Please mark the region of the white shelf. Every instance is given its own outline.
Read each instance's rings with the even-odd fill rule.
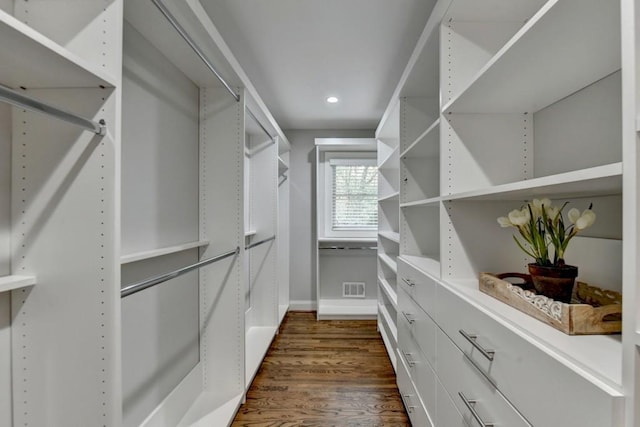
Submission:
[[[376,318],[378,309],[377,304],[377,300],[371,299],[320,299],[318,302],[318,313],[317,311],[318,320],[343,319],[347,318],[356,319],[363,319]]]
[[[244,234],[245,238],[250,237],[251,237],[257,234],[257,230],[248,230],[244,232]]]
[[[378,202],[384,202],[388,201],[397,200],[399,197],[399,192],[394,192],[394,193],[384,196],[378,199]]]
[[[317,242],[324,243],[333,243],[331,242],[340,243],[377,243],[377,237],[320,237]]]
[[[443,107],[445,113],[471,113],[475,112],[492,113],[535,112],[620,69],[619,2],[610,2],[598,0],[551,0],[544,5],[489,62],[485,65],[460,94]]]
[[[139,252],[122,256],[120,260],[122,264],[126,264],[158,257],[205,246],[209,245],[209,240],[203,240],[201,241],[196,241],[168,247]]]
[[[475,200],[524,200],[532,196],[543,195],[548,197],[565,198],[570,197],[574,198],[579,197],[618,194],[622,192],[622,163],[614,163],[606,165],[522,181],[466,192],[443,196],[442,200],[458,200],[462,199]]]
[[[243,401],[244,397],[244,393],[237,395],[220,405],[216,405],[216,399],[212,393],[202,393],[194,403],[187,413],[179,423],[177,427],[197,427],[220,426],[230,425]],[[210,408],[216,408],[213,412]]]
[[[398,243],[400,242],[400,235],[398,232],[388,231],[380,231],[379,230],[378,235],[384,238],[393,242]]]
[[[378,169],[398,169],[399,153],[399,148],[397,145],[386,158],[382,161],[378,167]]]
[[[34,276],[12,275],[0,277],[0,292],[5,292],[26,287],[28,286],[32,286],[36,284],[36,277]]]
[[[0,59],[1,79],[0,84],[14,88],[22,87],[31,88],[100,87],[116,87],[116,79],[106,73],[98,66],[89,63],[0,9]]]
[[[393,348],[397,347],[397,328],[395,320],[391,316],[384,304],[378,303],[378,311],[383,319],[386,326],[388,328],[392,338],[393,338],[392,344]]]
[[[379,259],[390,268],[393,272],[397,274],[397,262],[394,260],[389,256],[385,254],[379,253],[381,254],[378,254]]]
[[[440,119],[438,118],[434,123],[411,143],[399,156],[403,158],[406,157],[415,158],[438,157],[440,152],[439,145],[439,136]]]
[[[379,325],[378,329],[380,333],[388,355],[393,367],[395,372],[397,365],[397,359],[396,355],[397,347],[397,339],[394,347],[389,336],[390,332],[386,330],[388,326],[383,318],[382,322],[379,321]]]
[[[441,264],[439,260],[431,257],[406,255],[402,255],[399,257],[417,269],[433,278],[438,279],[441,277]]]
[[[289,304],[280,304],[278,308],[279,317],[278,318],[278,324],[280,325],[284,319],[289,309]]]
[[[488,295],[481,292],[478,288],[478,280],[448,280],[441,282],[446,287],[473,304],[486,314],[492,317],[534,345],[561,362],[566,366],[612,394],[621,394],[622,376],[622,344],[620,335],[597,335],[573,336],[565,334],[526,314],[519,311]]]
[[[413,201],[402,203],[400,204],[400,208],[419,207],[436,206],[444,199],[441,197],[436,197],[434,198],[425,199],[421,200]]]
[[[289,167],[284,161],[281,157],[278,156],[278,172],[279,176],[282,176],[289,168]]]
[[[256,374],[266,354],[277,331],[276,327],[269,326],[267,327],[252,327],[247,331],[245,341],[245,376],[246,388],[248,389]]]
[[[378,276],[379,285],[387,296],[387,297],[395,308],[397,309],[397,292],[387,280],[385,277]]]

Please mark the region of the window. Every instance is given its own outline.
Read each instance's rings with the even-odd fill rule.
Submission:
[[[331,226],[333,231],[375,231],[377,227],[377,168],[371,159],[333,159],[330,161],[332,184],[332,201]]]
[[[377,204],[378,193],[377,182],[378,177],[375,154],[370,152],[326,152],[323,159],[324,167],[324,206],[323,210],[324,218],[324,237],[375,237],[377,232],[378,211]]]

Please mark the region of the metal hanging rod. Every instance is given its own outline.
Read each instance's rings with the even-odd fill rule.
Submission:
[[[270,134],[268,130],[267,130],[253,113],[250,109],[246,108],[245,107],[246,112],[251,116],[266,135],[268,135],[272,142],[275,142],[275,137]]]
[[[274,236],[262,240],[257,242],[252,243],[246,246],[245,245],[245,250],[248,250],[255,247],[268,242],[276,239],[276,238],[275,234]]]
[[[240,97],[224,79],[202,50],[180,24],[163,3],[159,0],[151,0],[153,4],[157,7],[167,20],[175,29],[178,33],[198,56],[208,68],[224,86],[227,90],[239,103]]]
[[[229,257],[239,254],[241,248],[237,247],[236,249],[198,262],[194,264],[157,276],[152,277],[136,283],[130,284],[121,289],[121,298],[123,298],[159,284],[187,273],[194,270]]]
[[[319,248],[321,250],[377,250],[377,246],[362,246],[358,247],[342,246],[324,246]]]
[[[104,119],[97,122],[47,104],[0,84],[0,101],[2,101],[25,109],[42,113],[58,118],[91,131],[98,135],[103,136],[107,133]]]

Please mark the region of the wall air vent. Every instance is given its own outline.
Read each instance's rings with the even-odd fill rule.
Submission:
[[[364,282],[343,282],[343,298],[365,298],[365,287],[366,287]]]

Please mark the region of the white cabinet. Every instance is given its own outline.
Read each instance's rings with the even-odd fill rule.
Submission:
[[[397,371],[397,350],[398,330],[397,319],[398,311],[397,260],[400,250],[399,215],[399,152],[400,148],[398,135],[399,113],[396,108],[384,127],[379,128],[376,132],[378,159],[378,207],[377,274],[379,287],[378,292],[381,304],[378,313],[378,328],[383,338],[388,354],[393,366]]]
[[[443,354],[447,346],[469,366],[469,374],[482,376],[514,411],[515,418],[506,424],[558,425],[631,426],[638,423],[635,411],[636,343],[634,315],[637,275],[636,151],[637,139],[636,39],[637,12],[631,2],[569,1],[539,0],[474,2],[465,0],[440,0],[436,5],[378,129],[384,129],[397,110],[400,145],[399,231],[400,235],[398,286],[409,298],[399,298],[399,322],[405,309],[420,308],[434,321],[440,334],[433,368],[437,378],[435,414],[430,414],[436,425],[457,425],[457,415],[474,424],[467,406],[458,395],[457,383],[452,382],[461,369],[449,365],[456,358]],[[599,219],[594,227],[572,242],[566,260],[580,267],[580,280],[624,293],[626,326],[624,336],[567,336],[478,291],[479,272],[525,271],[529,260],[513,243],[510,230],[500,229],[495,220],[528,200],[544,196],[583,210],[592,202]],[[399,354],[420,345],[417,337],[409,343],[400,327]],[[477,347],[496,352],[491,361]],[[578,393],[578,404],[566,396]],[[487,413],[485,422],[499,422]],[[559,394],[544,392],[550,387]]]

